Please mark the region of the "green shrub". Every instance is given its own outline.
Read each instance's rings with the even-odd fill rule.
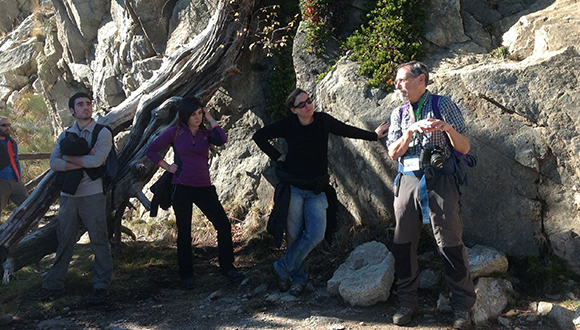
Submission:
[[[510,60],[517,60],[517,57],[511,53],[508,46],[502,46],[493,50],[490,54],[493,57],[503,60],[509,59]]]
[[[529,295],[539,295],[564,293],[575,290],[570,287],[568,280],[572,279],[577,282],[579,280],[579,276],[573,273],[568,267],[565,261],[550,253],[545,253],[541,255],[533,254],[522,257],[509,257],[510,272],[513,276],[519,279],[521,283],[521,289]]]
[[[325,25],[325,17],[329,0],[301,0],[300,4],[301,8],[302,18],[305,23],[305,51],[318,55],[322,55],[324,53],[325,49],[324,45],[327,34],[327,28]]]
[[[368,23],[348,38],[342,47],[352,51],[351,59],[360,63],[359,73],[371,77],[369,84],[387,90],[393,89],[393,77],[394,70],[398,64],[413,60],[419,60],[424,56],[425,52],[420,39],[424,29],[424,23],[426,19],[428,1],[422,0],[379,0],[375,8],[367,15]]]

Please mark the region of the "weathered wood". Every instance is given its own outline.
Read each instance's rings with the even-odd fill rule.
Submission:
[[[19,160],[23,161],[24,160],[34,160],[49,159],[50,157],[50,153],[37,153],[31,154],[26,153],[22,154],[19,154],[18,156]]]
[[[34,188],[35,190],[35,188],[49,172],[50,171],[45,171],[45,172],[41,174],[35,178],[25,184],[25,186],[29,194],[31,193]]]
[[[208,25],[195,39],[164,59],[163,65],[152,77],[122,103],[112,109],[105,117],[101,118],[100,123],[110,126],[115,134],[131,126],[130,135],[118,152],[119,162],[119,169],[112,183],[105,188],[107,195],[107,210],[109,225],[113,228],[115,214],[122,215],[129,199],[136,196],[141,196],[143,188],[158,169],[145,155],[146,147],[165,130],[176,124],[176,105],[184,95],[196,95],[203,101],[207,101],[226,76],[237,71],[236,62],[245,43],[247,27],[251,17],[254,0],[220,0]],[[55,251],[45,241],[55,244],[55,225],[46,226],[25,236],[38,222],[59,195],[58,189],[54,187],[55,172],[50,171],[31,195],[0,228],[0,244],[7,254],[0,263],[12,272],[39,260],[43,256]],[[62,7],[54,7],[57,11]]]

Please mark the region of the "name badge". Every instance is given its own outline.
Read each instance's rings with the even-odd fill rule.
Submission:
[[[420,170],[419,157],[417,156],[412,156],[410,157],[404,157],[403,160],[403,167],[405,172],[417,171]]]

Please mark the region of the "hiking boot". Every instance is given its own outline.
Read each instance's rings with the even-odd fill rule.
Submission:
[[[54,290],[43,288],[42,287],[39,291],[29,294],[28,299],[37,301],[41,301],[51,299],[61,296],[63,292],[62,288],[61,290]]]
[[[454,313],[454,319],[453,328],[456,329],[471,329],[471,321],[470,314],[468,310],[455,310]]]
[[[393,323],[396,325],[404,325],[410,322],[417,309],[403,306],[404,307],[400,307],[396,314],[393,317]]]
[[[108,290],[106,289],[95,289],[90,298],[89,296],[88,302],[91,304],[100,304],[104,302],[108,294]]]
[[[302,284],[292,284],[289,290],[289,293],[294,296],[300,296],[304,290],[305,286]]]
[[[223,277],[232,282],[237,282],[242,281],[245,277],[244,275],[237,270],[235,269],[231,269],[224,275],[223,276]]]
[[[278,288],[281,292],[285,292],[288,291],[291,285],[291,283],[289,279],[287,279],[285,280],[280,277],[275,268],[274,264],[272,264],[271,269],[272,273],[275,277],[276,279],[276,283]]]
[[[186,277],[188,278],[183,278],[181,282],[181,288],[184,290],[192,290],[194,286],[193,278],[191,277]]]

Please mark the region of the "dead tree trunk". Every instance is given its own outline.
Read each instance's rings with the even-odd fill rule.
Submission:
[[[237,71],[236,62],[244,46],[254,0],[220,0],[209,24],[191,43],[184,45],[180,50],[165,58],[164,63],[154,76],[109,113],[100,123],[108,125],[112,128],[115,134],[131,126],[130,135],[118,152],[120,166],[112,184],[105,188],[107,196],[107,211],[111,220],[118,214],[122,215],[129,199],[138,195],[158,168],[145,157],[146,147],[163,132],[177,122],[175,106],[184,95],[196,95],[203,101],[207,101],[226,76]],[[46,255],[56,251],[56,231],[55,220],[38,230],[28,233],[34,228],[59,195],[59,191],[54,186],[55,173],[50,171],[30,196],[11,216],[0,228],[0,261],[5,285],[11,274],[29,264],[37,262]]]

